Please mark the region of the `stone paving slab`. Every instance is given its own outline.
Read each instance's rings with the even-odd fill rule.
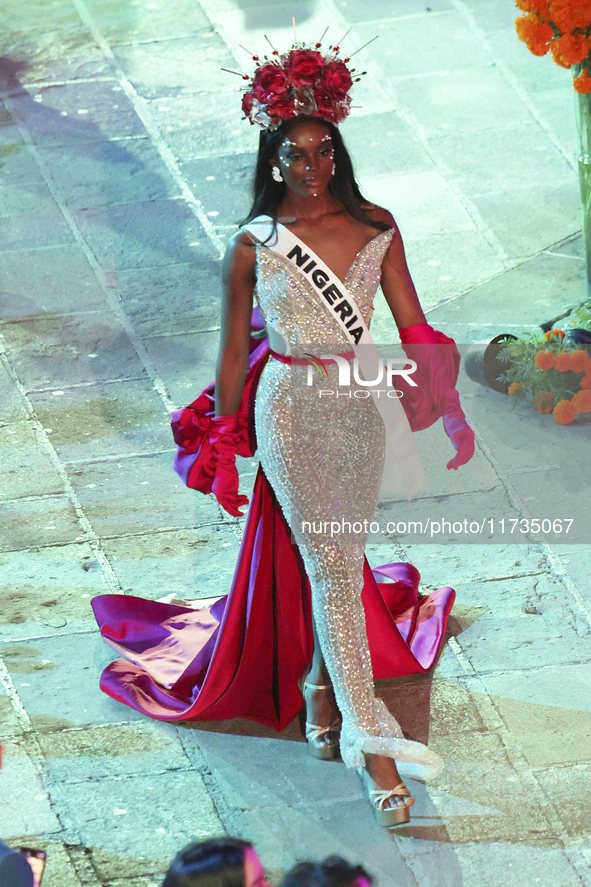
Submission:
[[[575,584],[581,596],[588,607],[591,603],[591,590],[589,584],[589,578],[591,566],[591,552],[587,546],[574,545],[564,546],[555,545],[553,549],[559,557],[564,570],[567,571],[569,577]]]
[[[474,196],[473,202],[481,216],[502,245],[509,256],[517,258],[534,255],[538,250],[547,248],[564,236],[576,232],[579,226],[579,201],[578,187],[571,177],[559,185],[547,185],[491,194]]]
[[[125,313],[131,321],[138,335],[145,337],[163,335],[175,335],[215,329],[219,328],[219,317],[212,312],[212,301],[217,302],[221,297],[220,263],[203,255],[201,248],[204,244],[197,242],[192,245],[200,248],[199,262],[168,265],[161,268],[142,268],[118,273],[116,287]],[[191,372],[190,364],[185,369]]]
[[[474,230],[433,234],[427,237],[421,235],[419,221],[416,238],[404,237],[408,266],[421,294],[421,302],[430,322],[440,315],[431,315],[440,307],[443,313],[449,301],[458,291],[472,294],[470,310],[463,304],[462,321],[473,316],[474,295],[479,292],[478,287],[500,275],[503,270],[503,264],[482,233]],[[384,299],[379,298],[376,305],[376,321],[379,338],[387,338],[382,333],[382,322],[392,338],[392,318]],[[478,326],[478,339],[488,338],[481,320]],[[455,335],[459,343],[462,330],[461,325]]]
[[[19,187],[9,184],[3,187],[3,196],[0,219],[0,235],[4,249],[63,245],[73,242],[74,238],[60,210],[56,205],[47,185],[43,182],[30,182]]]
[[[444,818],[449,840],[460,845],[473,842],[512,841],[520,839],[533,846],[543,846],[554,839],[553,823],[545,815],[539,797],[530,790],[528,781],[516,773],[507,757],[502,737],[494,734],[473,732],[432,738],[431,744],[446,760],[445,770],[432,784],[435,791],[432,796],[435,807]],[[480,805],[480,810],[464,806],[463,800]]]
[[[252,202],[251,187],[254,166],[256,159],[256,152],[216,157],[213,163],[211,158],[191,160],[181,164],[181,172],[191,187],[200,194],[200,200],[208,217],[215,219],[216,224],[237,226],[247,215]]]
[[[214,174],[217,160],[224,156],[251,152],[256,153],[258,146],[258,128],[254,126],[243,126],[241,121],[235,117],[236,102],[238,95],[231,75],[227,75],[228,79],[225,83],[225,89],[219,88],[212,90],[208,79],[202,82],[200,90],[189,95],[169,95],[164,98],[150,100],[149,105],[150,112],[162,135],[177,159],[184,161],[208,158]]]
[[[56,390],[77,385],[120,379],[138,379],[146,375],[145,369],[127,335],[112,312],[104,312],[99,315],[78,315],[66,318],[51,316],[3,326],[3,333],[10,343],[7,351],[9,359],[26,390]]]
[[[489,304],[494,304],[496,321],[494,328],[497,332],[511,332],[515,335],[522,335],[527,332],[540,333],[539,325],[560,313],[565,304],[578,304],[575,293],[582,290],[585,277],[585,266],[581,251],[581,237],[576,237],[562,245],[543,252],[451,301],[429,312],[429,321],[436,325],[441,322],[447,323],[449,329],[455,329],[458,342],[490,341],[489,327],[479,319]],[[465,377],[463,369],[460,373],[460,382]],[[478,321],[472,321],[476,314]],[[535,304],[535,314],[531,309]]]
[[[546,847],[538,848],[533,852],[531,846],[497,842],[477,842],[469,845],[460,845],[455,851],[454,868],[450,871],[446,865],[447,857],[444,852],[438,851],[428,855],[422,854],[417,861],[417,871],[427,884],[431,883],[443,887],[455,887],[460,884],[474,884],[480,887],[499,887],[499,872],[503,872],[503,878],[510,883],[523,883],[525,879],[533,886],[557,883],[564,887],[579,887],[581,880],[560,848]]]
[[[69,468],[72,484],[84,511],[101,537],[118,537],[155,530],[208,526],[219,523],[222,518],[221,510],[214,498],[190,493],[172,471],[173,448],[163,452],[113,461],[100,461]],[[233,519],[227,514],[228,523]]]
[[[4,744],[7,740],[23,738],[23,726],[18,719],[11,699],[8,695],[4,686],[0,687],[0,716],[2,727],[2,740]]]
[[[469,402],[469,410],[475,425],[497,463],[510,475],[520,472],[548,469],[556,470],[568,466],[574,469],[585,461],[588,448],[588,420],[583,416],[569,427],[568,437],[552,418],[520,404],[512,411],[512,399],[489,388],[471,383],[474,395]]]
[[[64,482],[48,453],[43,437],[33,423],[26,421],[0,428],[0,460],[2,464],[2,473],[0,477],[0,500],[15,499],[25,496],[32,496],[64,493]],[[33,464],[36,469],[35,473],[30,472]]]
[[[103,543],[103,548],[122,586],[134,595],[156,600],[172,594],[182,599],[190,600],[220,596],[229,590],[233,575],[239,544],[237,523],[220,521],[195,530],[189,529],[106,539]]]
[[[100,141],[87,145],[82,156],[73,156],[67,165],[63,165],[63,147],[43,148],[42,155],[52,178],[60,189],[68,206],[77,209],[133,202],[146,199],[154,200],[178,197],[180,192],[178,184],[171,180],[165,165],[158,151],[147,138]]]
[[[405,77],[397,84],[404,97],[405,103],[412,107],[414,115],[422,127],[439,137],[467,132],[473,134],[483,130],[490,131],[491,127],[508,128],[532,123],[530,111],[511,87],[498,69],[480,64],[472,67],[462,66],[462,70],[455,70],[429,77]],[[458,94],[462,94],[462,102],[457,101]],[[501,183],[504,190],[506,186],[504,179]],[[486,181],[480,184],[485,186],[490,183]],[[438,137],[437,144],[438,149],[441,143]],[[471,142],[470,152],[474,150]]]
[[[175,406],[181,408],[193,402],[215,378],[215,355],[219,342],[219,328],[183,335],[153,336],[144,343],[159,374],[165,382],[169,393]]]
[[[86,27],[70,3],[55,3],[43,11],[40,3],[24,1],[18,11],[11,7],[6,25],[7,39],[4,44],[6,53],[20,64],[19,80],[25,84],[45,81],[107,76],[110,72],[108,63]]]
[[[121,204],[109,207],[101,207],[77,212],[75,216],[76,223],[104,269],[110,272],[142,267],[169,265],[178,262],[192,262],[195,258],[195,248],[191,247],[192,242],[203,242],[204,234],[202,227],[185,203],[177,200],[159,200]]]
[[[475,200],[485,195],[501,192],[510,195],[517,190],[530,189],[547,182],[557,187],[563,185],[567,189],[574,181],[572,166],[557,151],[555,146],[545,133],[532,121],[512,129],[510,142],[504,128],[493,129],[487,128],[485,132],[456,133],[437,138],[437,150],[451,173],[450,178],[459,185],[463,193]],[[577,230],[578,217],[574,213],[580,208],[574,199],[569,204],[573,214],[573,232]],[[539,245],[542,247],[557,240],[547,231],[548,243]],[[507,213],[511,211],[509,202]]]
[[[0,830],[4,839],[19,837],[26,837],[42,834],[60,833],[62,829],[51,803],[48,792],[42,780],[39,768],[29,757],[18,742],[6,742],[4,748],[3,765],[1,779],[3,801],[0,812]]]
[[[97,677],[116,655],[102,640],[97,629],[83,633],[40,637],[29,640],[22,639],[14,643],[0,644],[0,653],[36,732],[47,733],[72,727],[84,727],[142,720],[143,716],[113,700],[97,691]]]
[[[104,291],[93,272],[81,247],[76,244],[41,249],[19,250],[0,252],[0,272],[2,283],[0,294],[0,317],[9,319],[18,318],[29,318],[39,314],[52,313],[58,314],[76,311],[104,310],[106,306]],[[70,271],[57,290],[54,285],[56,276],[66,266]]]
[[[115,56],[139,94],[146,99],[151,99],[188,93],[198,92],[205,81],[209,90],[228,88],[228,76],[220,67],[232,68],[235,63],[219,35],[209,28],[194,33],[191,37],[163,40],[151,43],[146,47],[142,45],[119,45],[114,48]]]
[[[570,767],[562,766],[536,773],[537,778],[554,807],[556,814],[560,819],[571,839],[585,835],[589,832],[588,811],[588,799],[591,788],[590,781],[591,775],[588,763]],[[569,792],[569,804],[565,805],[563,801],[565,790]]]
[[[47,432],[56,451],[65,462],[106,458],[110,456],[128,456],[132,454],[149,453],[170,448],[170,426],[162,401],[148,380],[133,379],[125,381],[118,381],[44,392],[34,391],[29,395],[39,419],[45,428],[52,428]]]
[[[179,849],[189,842],[221,832],[220,822],[202,777],[194,770],[189,772],[168,770],[137,776],[128,775],[119,779],[102,779],[82,784],[71,784],[63,789],[67,803],[85,845],[93,847],[92,858],[99,877],[112,878],[127,874],[143,874],[162,870]]]
[[[89,602],[93,596],[110,591],[90,545],[83,543],[72,545],[52,546],[35,551],[25,550],[9,552],[0,555],[0,584],[2,588],[2,607],[0,636],[7,639],[23,636],[46,635],[49,628],[75,630],[84,624],[87,629],[95,626]]]
[[[22,124],[30,138],[46,147],[57,145],[64,146],[74,157],[84,151],[84,143],[116,138],[145,137],[145,130],[133,107],[123,93],[122,88],[109,71],[108,78],[88,83],[67,82],[58,86],[41,87],[32,95],[27,92],[14,95],[6,100],[7,106]]]
[[[253,838],[275,884],[295,858],[339,852],[366,864],[383,885],[495,887],[500,884],[591,884],[587,791],[589,776],[589,620],[588,545],[407,545],[394,538],[368,549],[372,564],[408,556],[420,568],[426,591],[448,581],[458,589],[448,644],[433,675],[381,682],[378,690],[407,732],[439,749],[449,766],[432,786],[411,785],[417,800],[410,825],[391,833],[376,827],[356,775],[308,756],[297,719],[281,734],[241,720],[178,726],[152,722],[98,692],[98,673],[114,657],[90,621],[90,596],[114,588],[154,598],[175,592],[194,599],[228,590],[243,522],[223,514],[214,500],[186,490],[170,471],[173,449],[164,403],[168,393],[182,407],[211,379],[218,334],[219,249],[247,204],[249,169],[259,132],[238,119],[239,80],[218,69],[252,70],[240,44],[264,52],[263,31],[280,47],[290,42],[292,14],[302,38],[318,38],[329,21],[333,41],[353,25],[344,47],[348,53],[379,32],[380,39],[357,59],[368,73],[355,88],[355,112],[343,127],[362,181],[399,219],[412,271],[431,322],[462,342],[485,341],[498,332],[531,330],[586,293],[579,218],[570,76],[547,59],[535,59],[514,36],[514,0],[412,0],[404,3],[310,0],[296,5],[259,0],[172,0],[168,4],[102,0],[8,3],[8,56],[0,81],[0,173],[27,226],[22,238],[9,215],[0,252],[0,314],[2,326],[7,363],[31,396],[33,414],[9,375],[0,387],[0,434],[11,457],[2,510],[3,660],[8,675],[0,692],[1,731],[9,742],[10,770],[41,796],[34,843],[48,847],[47,887],[156,886],[172,854],[190,837],[227,831]],[[560,469],[561,493],[576,489],[586,462],[587,422],[561,428],[461,376],[459,385],[467,411],[495,455],[455,474],[443,468],[449,445],[435,429],[421,443],[434,485],[418,505],[431,512],[446,499],[457,507],[495,490],[498,478],[527,497],[538,492],[540,468]],[[43,428],[74,490],[74,497],[60,493]],[[375,316],[376,338],[391,339],[393,328],[382,303]],[[247,491],[254,477],[254,460],[239,460],[241,483]],[[53,198],[74,211],[72,229]],[[102,34],[116,56],[104,55],[97,40]],[[408,517],[408,504],[396,502],[392,514]],[[136,352],[152,361],[147,373]]]
[[[0,427],[4,427],[12,422],[20,422],[28,418],[28,413],[17,388],[11,376],[4,365],[0,363]]]
[[[164,6],[157,4],[132,4],[123,8],[118,0],[88,0],[86,7],[92,16],[101,33],[112,46],[121,43],[134,43],[152,40],[156,34],[161,40],[183,36],[190,36],[203,29],[209,28],[209,21],[197,3],[187,0],[171,0]]]
[[[125,779],[131,776],[161,774],[167,771],[176,772],[190,769],[191,765],[180,743],[174,726],[144,720],[133,724],[109,725],[39,734],[38,741],[44,756],[46,771],[51,779],[62,784],[92,784],[105,779]]]
[[[482,732],[487,729],[480,712],[472,697],[471,692],[456,682],[444,678],[439,670],[434,673],[377,681],[377,695],[385,701],[387,706],[402,726],[405,735],[428,744],[431,737],[453,735],[460,732]]]
[[[389,71],[392,77],[407,77],[419,74],[444,75],[450,71],[474,67],[483,68],[482,52],[465,20],[455,9],[448,11],[443,11],[430,19],[432,25],[427,27],[423,16],[417,15],[392,19],[388,17],[380,21],[380,38],[372,46],[372,58]],[[355,34],[360,45],[375,36],[375,23],[371,21],[356,23]]]
[[[58,495],[18,499],[5,502],[1,504],[2,518],[0,525],[0,551],[25,550],[41,546],[61,544],[82,540],[83,532],[78,522],[78,517],[67,495]]]
[[[43,177],[30,147],[21,141],[16,141],[3,145],[0,149],[0,164],[3,176],[14,185],[21,187],[28,182],[43,182]]]
[[[482,686],[492,697],[495,707],[520,745],[532,766],[546,767],[562,763],[578,763],[589,759],[589,710],[588,693],[589,667],[586,663],[555,665],[529,671],[528,662],[524,662],[522,669],[493,674],[482,675]]]

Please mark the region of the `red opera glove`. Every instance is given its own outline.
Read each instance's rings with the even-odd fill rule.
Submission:
[[[447,469],[456,469],[470,460],[475,452],[474,433],[467,423],[456,388],[460,359],[454,340],[435,330],[426,322],[399,329],[401,342],[407,356],[417,361],[418,389],[405,387],[402,402],[413,430],[429,427],[439,416],[443,417],[444,428],[457,453],[447,464]],[[429,348],[419,347],[426,345],[436,345],[440,347]]]
[[[248,504],[248,497],[238,494],[239,480],[235,462],[235,457],[239,439],[238,416],[235,414],[230,416],[214,417],[211,420],[208,439],[212,449],[214,461],[214,469],[212,485],[211,489],[220,505],[230,514],[235,517],[242,517],[243,513],[238,509]]]
[[[443,414],[443,421],[444,428],[452,444],[456,450],[456,456],[447,463],[447,469],[456,469],[465,464],[473,457],[475,450],[475,440],[474,433],[467,423],[461,408],[458,412]]]

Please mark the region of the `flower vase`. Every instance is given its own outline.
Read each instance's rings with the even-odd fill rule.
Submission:
[[[575,104],[577,127],[579,142],[579,173],[582,213],[582,228],[585,246],[587,281],[587,298],[591,301],[591,93],[583,93],[575,92]]]

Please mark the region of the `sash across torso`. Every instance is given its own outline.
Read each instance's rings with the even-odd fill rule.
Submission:
[[[375,378],[375,369],[379,356],[369,330],[355,301],[345,285],[307,245],[285,226],[279,223],[273,235],[273,220],[267,216],[259,216],[243,227],[267,248],[282,256],[291,263],[296,271],[306,279],[328,313],[334,317],[350,343],[365,378],[370,379]],[[386,456],[381,491],[386,494],[401,494],[405,491],[409,500],[426,486],[426,479],[417,446],[405,413],[398,399],[381,398],[370,388],[373,399],[385,425],[386,433]]]

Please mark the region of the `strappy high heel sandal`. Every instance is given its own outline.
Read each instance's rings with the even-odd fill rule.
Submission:
[[[310,754],[321,760],[333,760],[339,757],[339,736],[341,725],[340,718],[327,727],[323,727],[305,722],[305,736]],[[299,688],[306,703],[305,694],[307,690],[327,690],[332,689],[332,685],[320,685],[308,683],[304,675],[299,683]]]
[[[402,782],[394,788],[389,790],[378,789],[375,782],[363,766],[358,771],[367,797],[373,809],[378,825],[385,827],[390,827],[405,823],[410,820],[410,807],[415,803],[409,791]],[[394,806],[387,805],[389,801],[397,801]]]

